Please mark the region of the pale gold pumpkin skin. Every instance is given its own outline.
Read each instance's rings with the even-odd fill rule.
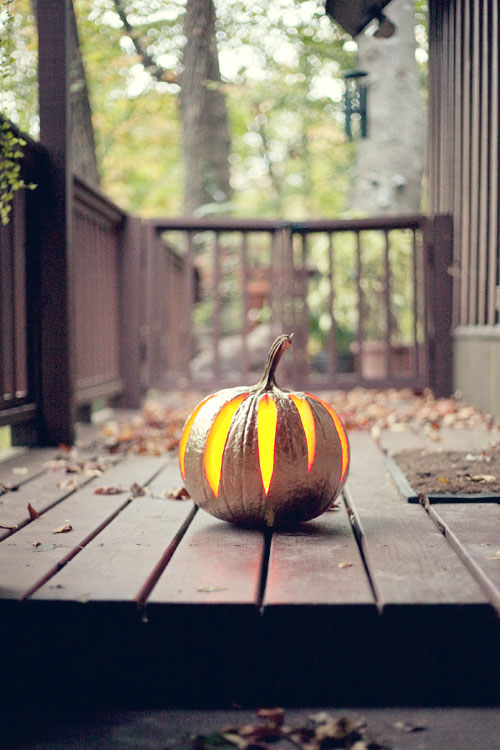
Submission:
[[[260,384],[252,388],[238,388],[221,390],[204,404],[193,423],[185,448],[185,485],[193,500],[202,508],[216,517],[230,522],[262,526],[284,526],[314,518],[324,512],[339,493],[346,478],[346,471],[341,483],[342,467],[342,443],[332,418],[320,402],[300,392],[293,394],[306,399],[313,413],[316,427],[316,451],[314,461],[308,473],[307,442],[298,412],[288,394],[274,385],[264,387]],[[207,481],[204,466],[204,453],[207,436],[217,414],[224,404],[243,393],[249,394],[237,410],[232,420],[224,450],[218,497],[214,494]],[[257,410],[259,399],[265,392],[274,399],[277,409],[274,470],[267,497],[264,490],[259,465],[257,438]]]

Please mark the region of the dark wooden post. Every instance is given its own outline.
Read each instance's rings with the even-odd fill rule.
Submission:
[[[453,224],[452,217],[448,215],[436,215],[428,219],[426,231],[426,246],[427,278],[426,289],[428,304],[428,345],[429,381],[436,397],[445,397],[451,395],[453,390],[452,302],[453,298],[453,277],[451,271],[453,260]]]
[[[120,405],[130,407],[139,407],[143,394],[143,349],[141,338],[143,334],[145,291],[142,257],[145,251],[143,239],[143,230],[140,218],[127,216],[124,224],[122,249],[120,254],[119,299],[120,373],[124,388],[118,399]]]
[[[74,439],[74,412],[72,369],[71,273],[71,231],[73,182],[71,169],[70,136],[69,78],[70,60],[70,18],[71,0],[46,0],[37,4],[37,16],[39,47],[39,82],[40,140],[48,155],[48,168],[39,190],[43,197],[40,256],[40,348],[41,442],[46,445],[71,444]]]

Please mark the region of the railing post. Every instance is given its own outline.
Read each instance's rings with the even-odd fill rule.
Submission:
[[[136,407],[140,406],[143,393],[143,382],[142,371],[143,367],[141,337],[146,292],[142,272],[143,232],[140,218],[127,216],[125,222],[123,230],[123,241],[120,254],[119,281],[119,347],[120,373],[123,384],[123,390],[117,401],[121,406]]]
[[[48,153],[48,166],[42,184],[38,187],[43,203],[41,214],[40,273],[40,315],[39,319],[41,420],[40,438],[42,443],[49,445],[74,442],[74,408],[72,369],[71,270],[72,174],[71,170],[69,85],[70,55],[69,47],[70,33],[70,0],[45,0],[38,3],[37,12],[39,57],[40,141]]]
[[[453,228],[452,217],[448,215],[436,215],[428,219],[425,233],[427,274],[426,291],[428,310],[428,351],[429,383],[436,397],[445,397],[451,395],[453,390],[452,306],[453,294],[453,278],[450,271],[453,260]]]

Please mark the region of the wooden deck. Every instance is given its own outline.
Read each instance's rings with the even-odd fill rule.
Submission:
[[[66,473],[76,458],[53,464],[54,451],[35,449],[7,461],[0,468],[0,483],[17,485],[0,496],[0,525],[0,535],[0,615],[2,626],[2,706],[33,704],[150,706],[311,705],[495,705],[499,699],[500,507],[497,503],[422,505],[408,503],[395,484],[381,450],[366,433],[351,432],[352,467],[340,507],[294,530],[269,533],[234,527],[197,510],[190,501],[174,501],[161,495],[181,483],[175,456],[113,458],[101,477],[96,470],[97,446],[89,444],[79,455],[80,473]],[[445,438],[473,450],[491,440],[488,434],[460,432]],[[421,439],[410,434],[383,433],[382,444],[387,450]],[[123,488],[119,494],[95,494],[103,486]],[[41,516],[30,519],[29,503]],[[53,533],[60,526],[72,526],[68,532]]]

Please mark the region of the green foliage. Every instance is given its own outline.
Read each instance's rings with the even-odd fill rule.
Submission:
[[[12,0],[8,0],[0,11],[0,80],[2,91],[0,99],[0,220],[4,226],[8,223],[14,195],[18,190],[32,186],[25,183],[21,175],[21,163],[23,156],[22,148],[26,145],[25,140],[17,136],[5,118],[9,112],[8,106],[10,85],[15,71],[16,59],[14,53],[14,18],[12,4]]]

